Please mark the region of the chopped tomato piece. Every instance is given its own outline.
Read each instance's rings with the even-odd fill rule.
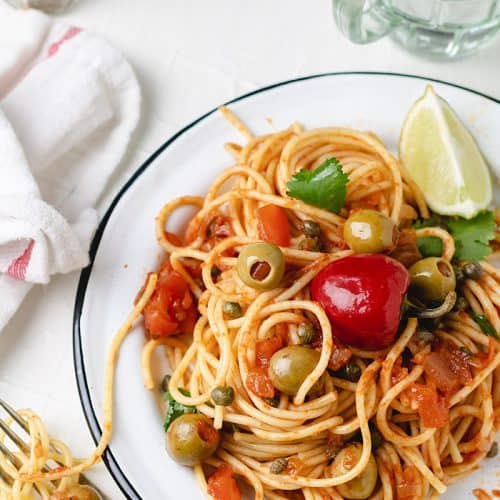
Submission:
[[[424,426],[430,428],[442,428],[449,420],[449,412],[445,398],[439,395],[435,389],[427,385],[419,384],[413,384],[410,390],[410,394],[418,403],[418,412]]]
[[[191,220],[187,226],[184,238],[186,244],[190,244],[192,242],[199,236],[204,240],[200,248],[205,251],[209,251],[224,239],[232,235],[233,233],[229,218],[217,212],[212,212],[206,215],[201,222],[196,217]]]
[[[414,500],[422,498],[422,483],[418,471],[414,465],[405,465],[402,471],[402,476],[400,481],[398,481],[396,489],[397,493],[397,500]]]
[[[256,395],[263,398],[273,398],[275,394],[275,389],[265,369],[263,368],[257,367],[250,370],[247,377],[246,382],[247,388],[253,392]]]
[[[288,219],[285,210],[278,206],[270,204],[260,207],[257,211],[259,237],[265,241],[281,246],[288,247],[290,244],[290,231]]]
[[[168,241],[174,245],[177,246],[182,246],[182,244],[181,240],[176,234],[171,232],[165,231],[165,235]]]
[[[188,333],[192,332],[196,319],[196,305],[192,296],[188,285],[180,275],[172,269],[167,261],[162,267],[159,272],[158,282],[152,295],[142,312],[148,338],[155,338],[167,336],[180,333]]]
[[[182,260],[182,264],[183,266],[190,275],[191,277],[195,279],[197,278],[201,278],[202,275],[201,262],[195,259],[187,258]]]
[[[291,457],[288,461],[287,468],[286,466],[285,472],[293,478],[297,477],[301,474],[305,467],[305,466],[304,462],[297,457]]]
[[[283,335],[278,332],[278,334],[268,339],[262,340],[257,342],[255,347],[256,355],[256,365],[261,368],[268,368],[269,366],[270,360],[274,353],[287,345],[285,335]]]
[[[452,395],[456,392],[464,385],[472,380],[472,376],[468,359],[468,354],[456,348],[448,343],[441,343],[435,351],[430,353],[425,357],[423,365],[425,372],[428,377],[436,386],[441,391],[448,397]]]
[[[216,500],[241,500],[241,493],[237,484],[233,476],[233,470],[229,465],[223,464],[208,478],[208,493]]]
[[[344,367],[349,361],[352,355],[351,349],[345,346],[339,341],[334,339],[332,352],[330,358],[328,362],[328,368],[334,371],[337,371]]]
[[[219,438],[219,433],[210,423],[205,420],[200,420],[197,425],[197,432],[201,439],[205,442],[209,444],[216,443]]]
[[[409,267],[422,258],[417,243],[416,233],[414,229],[403,229],[400,230],[396,246],[389,254],[389,256],[401,262],[405,267]]]
[[[396,360],[393,366],[393,369],[391,375],[391,381],[393,385],[395,385],[405,378],[408,374],[408,368],[404,367],[403,366],[403,360],[402,356],[399,356]]]

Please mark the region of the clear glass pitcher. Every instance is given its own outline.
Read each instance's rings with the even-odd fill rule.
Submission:
[[[333,0],[333,14],[338,27],[351,41],[362,44],[369,43],[388,35],[409,50],[424,55],[440,58],[453,58],[470,54],[491,41],[500,30],[500,0]]]

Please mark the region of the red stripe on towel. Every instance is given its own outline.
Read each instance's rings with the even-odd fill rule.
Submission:
[[[11,263],[8,268],[6,274],[13,278],[17,280],[24,280],[25,278],[27,268],[31,258],[33,248],[35,243],[35,239],[30,239],[29,243],[22,254]]]
[[[56,54],[64,43],[80,33],[83,29],[75,26],[70,26],[66,31],[62,37],[62,38],[55,42],[50,45],[48,49],[48,57],[51,57]]]

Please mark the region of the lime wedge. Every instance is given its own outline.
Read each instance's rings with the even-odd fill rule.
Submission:
[[[448,103],[436,94],[431,85],[426,88],[425,94],[413,104],[406,117],[402,128],[399,146],[399,155],[404,167],[423,192],[426,201],[432,210],[440,214],[461,216],[465,218],[471,218],[481,210],[487,208],[492,199],[492,185],[489,171],[484,159],[474,139]]]

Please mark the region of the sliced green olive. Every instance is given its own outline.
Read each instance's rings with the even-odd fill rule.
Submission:
[[[340,484],[335,487],[337,491],[343,498],[350,499],[366,499],[371,495],[375,488],[377,481],[377,466],[374,458],[371,453],[366,468],[358,476],[345,483]],[[330,472],[332,477],[342,476],[352,470],[359,461],[362,453],[362,445],[354,441],[342,449],[336,456],[330,467]]]
[[[295,395],[308,375],[312,372],[318,363],[320,358],[320,353],[312,348],[296,345],[292,345],[284,348],[278,351],[271,357],[269,369],[269,376],[274,386],[279,390],[288,395]]]
[[[363,209],[354,213],[346,220],[343,231],[344,239],[350,248],[356,253],[380,253],[392,249],[394,246],[395,224],[392,220],[381,213],[373,210]]]
[[[261,242],[246,245],[240,251],[237,262],[237,271],[240,278],[245,284],[253,288],[261,290],[269,290],[277,287],[283,277],[285,269],[285,260],[282,252],[280,248],[274,244]]]
[[[411,281],[411,293],[415,294],[419,299],[425,302],[434,301],[443,301],[449,292],[454,290],[456,286],[456,280],[452,265],[447,261],[439,257],[430,257],[421,260],[412,265],[409,270]]]
[[[211,393],[211,397],[213,401],[216,405],[222,406],[226,406],[231,405],[234,400],[234,389],[230,386],[221,386],[213,389]]]
[[[220,440],[220,434],[213,426],[211,420],[207,417],[200,414],[189,413],[181,416],[174,420],[170,426],[166,436],[166,447],[169,454],[174,460],[183,465],[193,466],[207,459],[215,452]]]

